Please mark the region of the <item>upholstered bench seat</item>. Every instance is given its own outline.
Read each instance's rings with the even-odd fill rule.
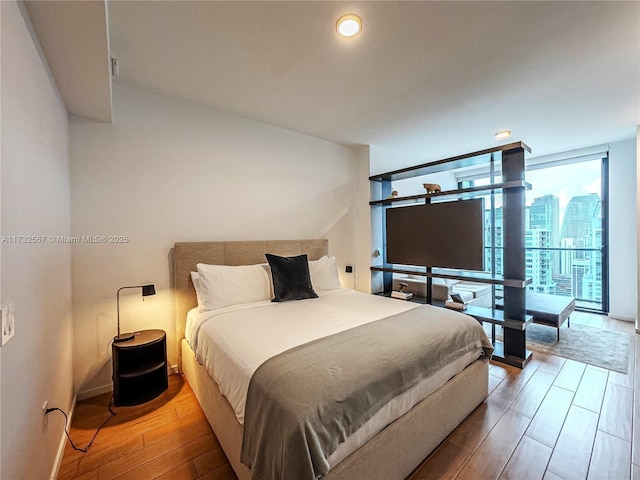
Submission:
[[[575,298],[565,296],[545,294],[528,291],[526,293],[526,313],[533,317],[533,322],[539,324],[557,328],[557,338],[560,339],[560,328],[566,320],[569,327],[570,325],[570,315],[575,309]],[[500,299],[496,301],[497,306],[502,307],[503,301],[504,300]]]

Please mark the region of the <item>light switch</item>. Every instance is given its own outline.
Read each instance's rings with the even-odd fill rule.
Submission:
[[[2,315],[2,330],[1,345],[5,345],[14,335],[15,331],[14,304],[12,303],[7,303],[1,307]]]

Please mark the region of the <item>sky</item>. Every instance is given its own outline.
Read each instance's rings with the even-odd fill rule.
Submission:
[[[550,194],[559,198],[559,220],[561,226],[567,205],[573,197],[596,193],[601,199],[601,159],[582,162],[535,170],[527,171],[525,175],[526,181],[532,185],[532,189],[526,192],[526,205],[530,206],[535,198]],[[502,205],[502,195],[496,195],[496,208]],[[484,207],[489,209],[488,196]]]
[[[552,194],[559,198],[560,210],[560,224],[562,224],[565,210],[572,197],[596,193],[601,199],[601,159],[583,162],[526,172],[526,181],[532,184],[532,190],[526,192],[526,204],[530,206],[534,199],[548,194]]]

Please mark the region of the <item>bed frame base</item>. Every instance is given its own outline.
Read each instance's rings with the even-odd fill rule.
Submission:
[[[333,468],[323,480],[355,479],[380,480],[405,479],[488,395],[488,360],[478,360],[396,421],[385,428],[361,447]],[[196,360],[193,352],[184,337],[187,312],[198,304],[190,273],[196,271],[198,262],[223,265],[251,265],[265,262],[265,252],[288,256],[306,253],[311,261],[328,254],[328,241],[324,239],[301,240],[228,242],[179,242],[175,244],[173,254],[176,318],[176,339],[178,343],[178,369],[184,373],[237,476],[242,480],[250,480],[250,470],[239,462],[243,431],[232,408],[212,378]]]
[[[420,464],[488,395],[488,361],[478,360],[408,412],[386,428],[331,470],[325,478],[329,480],[364,478],[375,480],[402,480],[408,477]],[[182,359],[183,371],[237,476],[242,480],[250,480],[250,470],[239,461],[242,438],[242,427],[237,420],[233,410],[215,382],[198,362],[187,341],[182,339]]]

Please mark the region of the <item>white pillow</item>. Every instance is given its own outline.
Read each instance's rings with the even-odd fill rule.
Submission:
[[[193,283],[197,298],[198,306],[199,311],[204,311],[203,306],[203,299],[202,292],[200,284],[199,273],[197,272],[190,272],[191,274],[192,283]]]
[[[197,264],[204,311],[211,310],[227,306],[266,300],[272,299],[269,277],[264,267],[260,265],[249,265],[237,266],[217,265]]]
[[[342,287],[339,278],[335,262],[335,257],[330,258],[325,255],[318,260],[309,261],[309,270],[312,284],[314,291],[338,289]]]

